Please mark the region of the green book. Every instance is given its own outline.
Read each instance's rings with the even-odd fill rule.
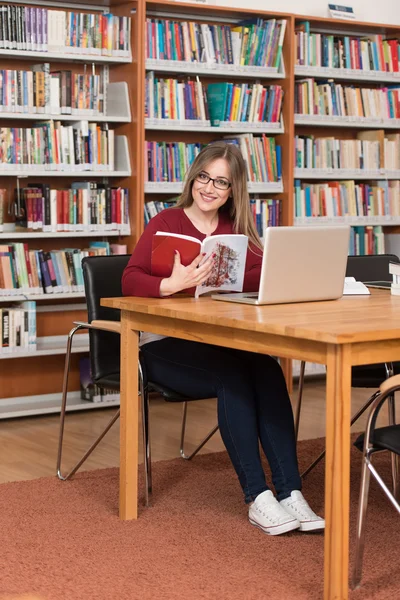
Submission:
[[[226,120],[226,111],[229,93],[229,83],[220,82],[222,83],[212,83],[207,86],[207,99],[211,124],[213,126],[219,126],[221,121]]]

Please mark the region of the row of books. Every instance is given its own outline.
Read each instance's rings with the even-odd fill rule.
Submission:
[[[385,245],[384,232],[381,226],[364,226],[366,227],[357,226],[350,229],[349,256],[358,255],[366,255],[385,254]]]
[[[281,113],[283,91],[281,86],[264,86],[260,84],[235,84],[227,82],[203,84],[197,76],[196,81],[188,79],[182,80],[156,78],[153,72],[149,72],[146,77],[145,118],[205,120],[210,121],[212,126],[219,126],[221,122],[279,122]]]
[[[79,361],[80,381],[80,391],[81,399],[97,403],[106,402],[112,402],[119,401],[120,395],[118,391],[102,388],[96,385],[93,381],[90,365],[90,357],[81,357]]]
[[[81,121],[68,125],[64,125],[59,121],[50,120],[37,123],[32,127],[0,127],[0,169],[40,170],[47,169],[51,171],[76,170],[114,170],[114,131],[108,128],[107,124],[99,124]]]
[[[0,49],[13,49],[23,51],[63,52],[93,55],[126,56],[130,54],[131,21],[129,17],[119,16],[108,13],[88,13],[67,11],[25,6],[9,5],[0,5]]]
[[[350,36],[339,34],[310,33],[310,22],[302,22],[297,29],[304,29],[296,31],[296,65],[314,66],[344,69],[354,69],[362,71],[399,72],[400,43],[398,39],[386,39],[380,34],[365,34],[358,36]]]
[[[110,245],[106,242],[90,242],[89,248],[84,249],[70,248],[47,251],[30,249],[27,243],[17,243],[0,245],[0,296],[7,296],[21,293],[34,295],[46,293],[53,294],[71,292],[84,292],[83,276],[81,263],[83,258],[87,256],[104,255],[110,251]]]
[[[88,73],[85,64],[83,73],[76,73],[69,70],[51,70],[50,63],[43,63],[39,65],[33,65],[30,70],[24,70],[6,69],[0,70],[0,112],[39,114],[43,113],[58,114],[85,114],[89,116],[99,115],[103,113],[104,96],[103,83],[104,85],[103,69],[96,75],[94,64]]]
[[[183,142],[147,142],[145,150],[145,180],[153,182],[180,182],[184,180],[185,174],[202,147],[200,143],[187,144]],[[248,182],[279,182],[282,176],[281,165],[281,147],[275,143],[275,138],[264,135],[256,136],[248,134],[233,136],[227,136],[223,138],[227,143],[236,144],[240,149],[246,164]]]
[[[49,184],[31,183],[26,187],[14,190],[13,204],[8,212],[14,216],[16,224],[16,231],[69,232],[101,231],[102,232],[117,231],[123,234],[129,234],[129,192],[128,188],[114,187],[96,182],[72,182],[70,189],[51,189]],[[2,227],[0,222],[0,232]]]
[[[168,202],[161,201],[149,201],[144,203],[144,224],[147,225],[151,218],[152,218],[165,209],[174,207],[178,199],[179,198],[172,198]]]
[[[362,131],[357,133],[357,139],[347,140],[331,138],[315,138],[311,136],[295,136],[295,166],[299,168],[314,169],[356,169],[376,171],[382,169],[394,171],[400,169],[400,134],[385,134],[376,129],[372,131]]]
[[[387,119],[395,119],[400,118],[400,86],[396,85],[376,88],[361,87],[335,82],[334,80],[320,81],[313,78],[307,78],[295,82],[295,113],[300,114],[351,117],[359,117]]]
[[[262,240],[265,235],[266,227],[279,226],[282,222],[282,202],[278,199],[270,199],[252,198],[250,201],[250,207],[254,220],[258,234]]]
[[[282,210],[281,201],[278,199],[272,199],[252,198],[250,201],[250,206],[259,236],[263,239],[266,227],[280,225],[282,220]],[[150,220],[150,219],[165,209],[175,206],[178,198],[171,198],[168,202],[156,201],[149,201],[144,204],[144,214],[145,226]]]
[[[383,180],[374,182],[370,184],[362,183],[357,183],[353,180],[339,181],[332,181],[320,183],[306,183],[295,179],[294,194],[295,217],[377,217],[400,218],[400,182]]]
[[[273,19],[267,20],[259,19],[251,21],[245,21],[234,26],[170,20],[148,18],[146,22],[146,58],[151,59],[223,64],[227,65],[272,67],[276,68],[280,66],[283,42],[286,26],[286,19],[280,20]]]
[[[25,301],[6,308],[0,308],[0,354],[11,353],[21,351],[36,351],[37,338],[36,331],[36,301]]]

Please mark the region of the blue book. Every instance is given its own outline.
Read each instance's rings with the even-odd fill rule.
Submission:
[[[282,159],[281,149],[282,151],[281,146],[277,145],[276,146],[276,155],[277,175],[277,179],[280,180],[282,176],[282,162],[281,157]]]

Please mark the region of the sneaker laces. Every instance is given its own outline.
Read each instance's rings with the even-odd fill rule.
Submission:
[[[275,503],[267,500],[261,500],[255,503],[255,507],[257,511],[265,517],[267,517],[274,523],[279,523],[280,519],[277,513],[279,513],[281,508],[278,502]],[[276,514],[270,514],[274,512]],[[282,517],[282,513],[280,516]]]
[[[307,519],[312,518],[319,519],[318,515],[312,510],[306,500],[305,500],[303,496],[294,498],[292,497],[288,499],[288,505],[298,514],[302,517]]]

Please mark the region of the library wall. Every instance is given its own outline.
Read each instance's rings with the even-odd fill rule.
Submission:
[[[296,0],[281,0],[278,7],[275,0],[250,0],[248,3],[243,0],[217,0],[216,4],[222,6],[229,6],[237,8],[259,9],[265,11],[270,11],[278,10],[284,12],[324,17],[328,17],[328,4],[327,0],[305,0],[300,3]],[[381,0],[379,3],[379,10],[377,10],[377,3],[373,0],[350,0],[344,3],[353,7],[357,20],[378,23],[387,23],[400,24],[400,3],[395,0]]]

